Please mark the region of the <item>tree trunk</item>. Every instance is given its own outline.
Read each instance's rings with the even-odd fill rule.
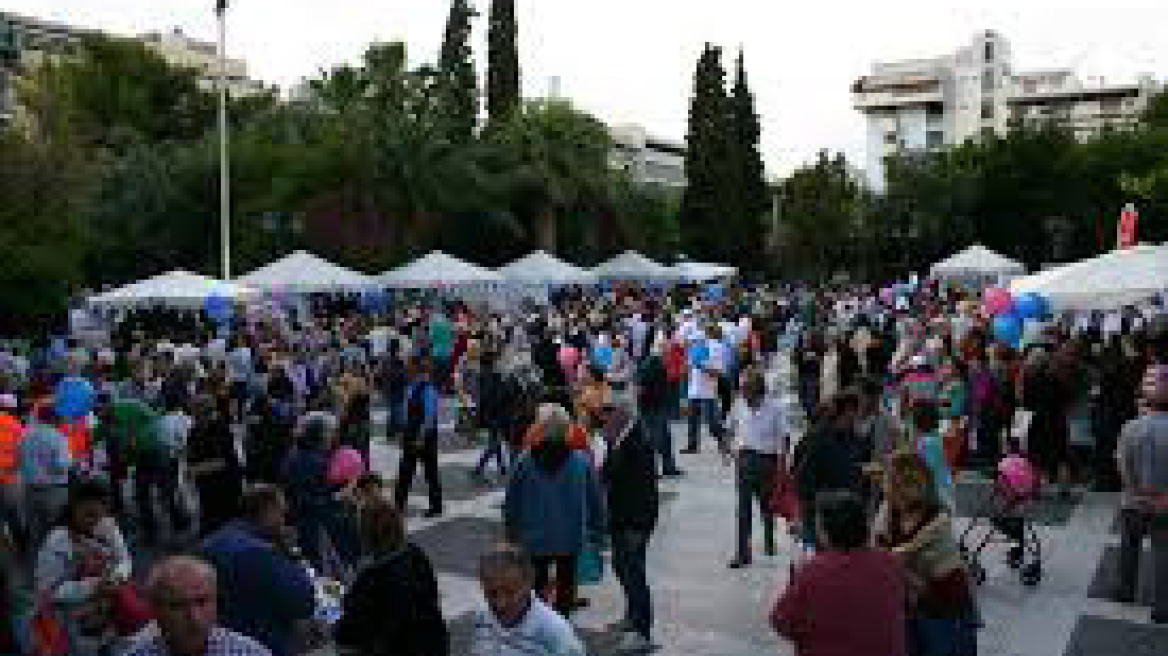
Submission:
[[[553,254],[556,252],[557,239],[557,216],[554,208],[549,206],[544,208],[540,213],[537,220],[536,231],[537,242],[540,249]]]

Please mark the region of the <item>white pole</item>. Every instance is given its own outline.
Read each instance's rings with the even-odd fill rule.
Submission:
[[[218,12],[219,41],[218,46],[219,65],[218,84],[218,113],[220,156],[220,226],[222,279],[228,282],[231,278],[230,210],[230,181],[226,70],[227,65],[226,48],[226,7]]]

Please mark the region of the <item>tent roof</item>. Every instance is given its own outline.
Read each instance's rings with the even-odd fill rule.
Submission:
[[[482,283],[501,282],[504,278],[490,270],[456,258],[440,251],[434,251],[403,266],[379,276],[376,281],[391,287],[406,288],[429,288],[468,285]]]
[[[356,271],[339,266],[306,251],[297,251],[236,279],[238,283],[260,290],[282,290],[297,293],[325,292],[362,289],[372,285],[373,281],[370,277]]]
[[[944,259],[932,266],[931,273],[936,276],[1019,274],[1025,273],[1024,265],[995,252],[978,243],[956,254]]]
[[[657,263],[642,255],[633,251],[626,251],[598,265],[592,271],[598,278],[613,280],[673,280],[678,278],[678,274],[671,268]]]
[[[539,250],[497,269],[497,273],[509,281],[533,284],[582,284],[594,282],[596,277],[588,271],[559,259],[545,251]]]
[[[674,271],[681,279],[692,282],[703,282],[719,278],[730,277],[737,275],[738,271],[736,267],[718,264],[686,261],[673,266]]]
[[[255,290],[233,282],[225,282],[186,271],[178,270],[162,274],[109,291],[91,298],[89,303],[96,306],[125,307],[140,305],[161,304],[175,307],[196,309],[202,307],[206,299],[211,296],[219,296],[235,299],[241,299],[256,295]]]
[[[1011,289],[1015,294],[1036,293],[1046,297],[1055,310],[1108,310],[1138,303],[1168,289],[1168,245],[1142,245],[1133,248],[1112,251],[1096,257],[1065,265],[1016,280],[1011,283]]]

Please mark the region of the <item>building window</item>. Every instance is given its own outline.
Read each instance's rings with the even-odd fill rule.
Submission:
[[[885,134],[884,141],[886,145],[896,145],[898,142],[897,132],[889,132]]]
[[[981,118],[984,120],[993,120],[995,115],[994,106],[992,102],[987,101],[982,103],[981,108]]]
[[[944,145],[944,135],[943,131],[931,130],[926,133],[926,147],[930,149],[938,148]]]
[[[994,43],[991,41],[986,41],[984,44],[984,61],[987,63],[992,63],[994,60]]]
[[[1122,100],[1118,98],[1105,98],[1100,100],[1100,111],[1104,113],[1117,113],[1121,111],[1122,105]]]
[[[991,141],[995,136],[995,130],[991,127],[987,127],[980,128],[980,135],[983,142]]]
[[[984,93],[991,93],[995,88],[995,75],[993,69],[985,69],[982,79],[982,89]]]

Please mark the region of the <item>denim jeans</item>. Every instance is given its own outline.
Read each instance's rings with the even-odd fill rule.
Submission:
[[[478,474],[484,474],[487,466],[492,459],[496,459],[499,472],[505,476],[509,468],[509,451],[504,442],[502,429],[492,426],[487,429],[487,436],[488,442],[479,459],[474,471]]]
[[[615,574],[625,594],[627,607],[626,615],[633,629],[648,640],[651,636],[653,617],[651,595],[647,579],[646,570],[647,549],[650,532],[639,530],[613,529],[612,534],[612,563]]]
[[[703,421],[707,424],[711,433],[718,442],[720,448],[724,448],[724,433],[720,418],[719,399],[689,399],[690,413],[688,419],[688,450],[695,450],[699,449],[700,426]]]
[[[658,455],[660,459],[660,473],[670,473],[678,471],[668,416],[668,411],[664,409],[643,412],[642,419],[643,424],[648,434],[652,448]]]
[[[977,621],[972,618],[945,618],[941,619],[913,617],[909,619],[910,654],[914,656],[975,656],[977,652]]]

